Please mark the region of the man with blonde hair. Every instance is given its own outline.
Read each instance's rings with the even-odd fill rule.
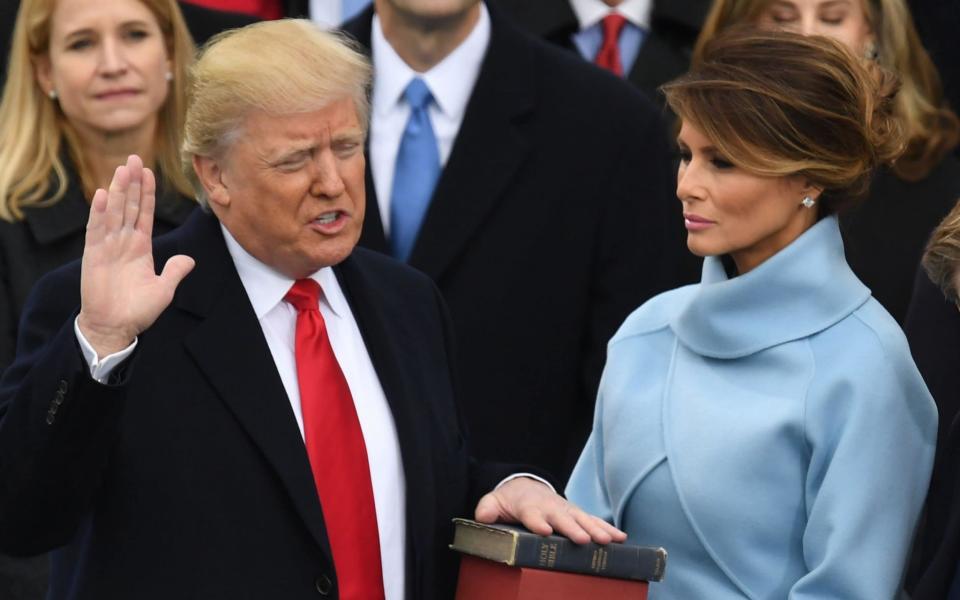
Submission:
[[[82,263],[61,268],[40,282],[27,305],[17,358],[0,383],[0,550],[24,555],[52,550],[51,599],[158,598],[334,598],[361,600],[452,597],[457,559],[448,549],[454,516],[520,521],[543,534],[554,528],[580,541],[622,539],[620,532],[560,500],[545,510],[529,510],[550,488],[513,468],[471,461],[453,398],[450,328],[440,296],[426,277],[386,257],[355,248],[364,217],[364,129],[369,64],[340,39],[301,20],[256,24],[225,36],[208,48],[195,66],[183,156],[204,206],[180,229],[150,246],[155,178],[135,155],[117,169],[109,190],[98,190],[92,202]]]

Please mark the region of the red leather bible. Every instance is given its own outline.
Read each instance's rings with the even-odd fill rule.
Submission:
[[[648,582],[600,577],[589,575],[522,567],[514,567],[468,555],[462,555],[456,600],[647,600]]]

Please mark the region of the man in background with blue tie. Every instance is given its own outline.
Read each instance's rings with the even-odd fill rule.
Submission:
[[[370,50],[374,67],[369,145],[367,215],[360,244],[403,260],[433,278],[449,305],[456,335],[462,406],[479,456],[540,465],[564,482],[587,435],[607,341],[628,313],[652,295],[692,277],[677,268],[678,256],[687,252],[679,235],[681,217],[673,186],[664,125],[652,103],[625,83],[520,32],[491,6],[477,0],[378,0],[344,29]]]

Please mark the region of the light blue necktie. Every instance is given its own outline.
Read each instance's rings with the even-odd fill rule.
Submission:
[[[342,14],[341,23],[348,21],[361,12],[370,2],[370,0],[342,0]]]
[[[433,99],[430,91],[422,79],[414,78],[406,88],[404,96],[412,111],[400,142],[394,174],[390,207],[390,244],[392,256],[406,262],[412,250],[432,196],[435,186],[440,174],[440,165],[437,141],[429,117],[428,108]]]

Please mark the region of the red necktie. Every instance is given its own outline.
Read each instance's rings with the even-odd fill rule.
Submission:
[[[595,62],[597,65],[611,71],[619,76],[623,77],[623,69],[620,52],[618,44],[620,34],[626,22],[625,16],[615,13],[611,13],[602,19],[603,39],[602,46],[596,57]]]
[[[349,388],[332,349],[319,308],[320,285],[312,279],[297,280],[284,299],[297,309],[295,352],[306,447],[322,509],[328,537],[332,549],[339,588],[339,597],[343,600],[382,600],[384,596],[378,528],[368,461],[363,435]]]

